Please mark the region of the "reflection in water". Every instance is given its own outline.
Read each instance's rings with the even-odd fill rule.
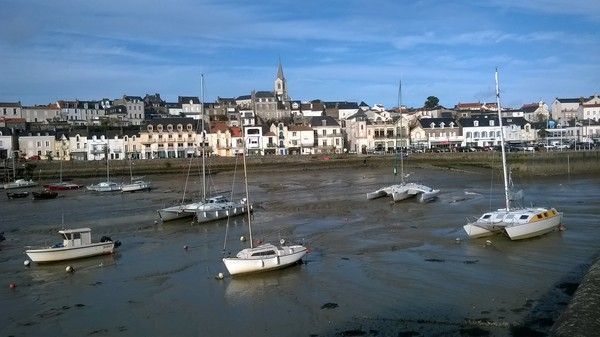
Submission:
[[[119,257],[119,253],[113,253],[115,254],[110,254],[80,259],[55,262],[51,263],[38,264],[32,263],[29,274],[33,282],[51,282],[64,279],[67,266],[71,266],[77,274],[92,274],[97,272],[101,272],[101,269],[116,265],[116,261]]]
[[[226,288],[225,295],[228,300],[246,302],[270,292],[284,284],[286,288],[300,280],[301,267],[300,263],[287,267],[287,268],[261,273],[238,276],[230,278]]]

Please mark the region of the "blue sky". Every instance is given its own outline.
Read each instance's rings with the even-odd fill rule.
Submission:
[[[402,79],[403,104],[420,108],[428,95],[438,96],[442,105],[452,108],[457,102],[494,101],[494,68],[499,66],[503,105],[518,107],[525,103],[543,100],[550,104],[554,97],[578,97],[600,93],[600,12],[596,1],[523,0],[453,1],[352,1],[226,1],[183,0],[165,1],[144,0],[96,1],[29,0],[15,1],[0,0],[0,101],[21,101],[25,104],[43,104],[61,99],[99,99],[159,92],[167,101],[175,101],[178,95],[200,95],[200,74],[205,73],[205,97],[207,101],[248,94],[252,90],[272,90],[279,57],[282,61],[291,97],[305,101],[310,99],[364,101],[369,104],[381,103],[389,107],[396,106],[398,81]]]

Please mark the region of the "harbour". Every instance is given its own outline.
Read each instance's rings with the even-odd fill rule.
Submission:
[[[413,201],[394,203],[385,198],[367,201],[365,194],[393,180],[389,167],[370,166],[306,171],[253,172],[249,178],[256,240],[300,242],[310,249],[302,264],[273,272],[236,278],[215,279],[218,273],[226,271],[221,259],[248,245],[238,239],[248,233],[244,217],[195,225],[190,219],[160,223],[156,210],[180,198],[185,179],[179,175],[152,176],[153,190],[149,192],[99,194],[83,190],[67,191],[57,199],[38,201],[0,197],[0,231],[5,232],[0,269],[5,285],[13,281],[17,287],[0,292],[0,306],[7,309],[0,320],[1,335],[59,335],[69,336],[92,335],[104,336],[171,335],[329,336],[390,335],[419,336],[489,335],[493,336],[546,334],[567,306],[574,289],[594,258],[600,233],[597,224],[599,178],[595,175],[521,178],[528,204],[555,204],[564,215],[564,230],[516,243],[503,236],[468,240],[461,226],[471,217],[502,203],[502,188],[499,174],[491,178],[488,169],[453,170],[430,168],[409,168],[412,181],[425,181],[441,190],[436,201],[424,204]],[[23,266],[25,245],[50,243],[61,226],[61,215],[69,228],[94,227],[94,236],[109,235],[123,244],[115,254],[47,265]],[[231,172],[221,172],[210,177],[217,190],[226,191],[231,188]],[[189,196],[198,195],[202,189],[199,179],[190,179]],[[75,273],[64,272],[67,265],[74,267]],[[243,190],[238,186],[234,191],[241,196]],[[228,243],[223,251],[226,230]],[[93,179],[81,179],[87,185]]]

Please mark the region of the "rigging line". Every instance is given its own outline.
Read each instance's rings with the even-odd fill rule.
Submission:
[[[237,169],[238,160],[238,156],[236,154],[235,158],[236,157],[232,182],[231,195],[231,199],[229,200],[233,201],[233,196],[235,184],[235,180]],[[225,250],[227,241],[229,224],[230,224],[231,215],[230,214],[227,218],[226,228],[224,241],[223,246],[223,253]]]
[[[491,159],[491,172],[490,183],[489,202],[489,211],[492,211],[492,201],[493,189],[494,175],[495,165],[494,167],[495,160],[495,156],[496,158],[495,152],[492,152]]]
[[[192,164],[193,156],[191,156],[189,162],[188,166],[188,170],[185,181],[183,193],[181,204],[183,205],[185,201],[185,196],[187,189],[188,182]]]

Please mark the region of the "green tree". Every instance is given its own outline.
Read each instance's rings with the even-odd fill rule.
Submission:
[[[439,102],[439,100],[437,97],[433,96],[429,96],[425,102],[424,104],[424,108],[428,110],[430,110],[434,109],[438,106]]]

